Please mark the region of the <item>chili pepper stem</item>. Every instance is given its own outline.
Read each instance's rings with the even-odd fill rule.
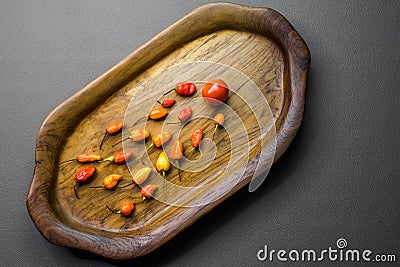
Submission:
[[[118,142],[111,146],[114,147],[120,143],[121,143],[131,138],[132,137],[128,137],[124,139],[122,139],[122,140]]]
[[[117,211],[111,208],[106,204],[106,207],[112,212],[116,214],[120,214],[122,212],[118,210],[119,211]]]
[[[77,192],[77,188],[79,184],[79,182],[78,184],[75,180],[74,182],[74,187],[73,185],[74,191],[74,193],[77,199],[81,199],[80,198]]]
[[[124,188],[135,184],[134,183],[132,180],[130,183],[123,186],[117,187],[120,188]]]
[[[164,95],[166,95],[175,90],[176,90],[176,88],[172,88],[172,89],[163,94]]]
[[[102,147],[102,146],[106,137],[108,136],[108,134],[106,131],[101,141],[100,146],[99,147],[101,151]]]
[[[196,147],[192,146],[194,147],[189,151],[188,155],[189,155],[194,151]]]
[[[145,115],[147,116],[143,117],[135,122],[133,125],[134,126],[138,125],[136,124],[138,123],[144,119],[147,120],[149,119],[149,115]]]
[[[101,186],[92,186],[89,188],[104,188],[104,185],[99,185]]]
[[[180,121],[178,122],[168,122],[165,124],[177,124],[182,123]]]
[[[218,124],[215,124],[215,126],[213,134],[212,141],[214,140],[215,134],[218,128]]]

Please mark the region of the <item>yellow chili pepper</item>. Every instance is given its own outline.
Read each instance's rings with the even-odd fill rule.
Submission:
[[[162,173],[164,178],[165,178],[165,174],[170,168],[170,163],[168,158],[165,152],[163,151],[162,151],[159,156],[156,163],[156,167],[158,171]]]
[[[132,178],[133,182],[139,185],[145,182],[148,178],[150,174],[152,169],[149,167],[143,167],[136,172]]]

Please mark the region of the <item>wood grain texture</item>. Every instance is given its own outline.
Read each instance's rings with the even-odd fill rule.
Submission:
[[[107,139],[103,149],[99,151],[99,141],[104,133],[104,127],[112,120],[122,120],[130,101],[144,85],[161,85],[148,94],[149,98],[156,97],[166,90],[160,86],[168,83],[168,77],[155,75],[176,64],[198,61],[215,62],[231,66],[249,77],[258,86],[268,102],[274,116],[277,138],[275,161],[281,156],[293,139],[301,123],[303,113],[307,72],[310,62],[310,53],[304,41],[284,17],[275,11],[267,8],[251,8],[225,3],[216,3],[199,7],[136,50],[108,71],[83,88],[52,111],[42,125],[37,139],[35,172],[27,198],[28,210],[36,226],[46,239],[58,245],[81,249],[110,258],[125,259],[136,257],[147,253],[162,245],[238,190],[249,183],[260,153],[260,148],[255,144],[250,154],[250,160],[243,178],[225,195],[215,202],[202,206],[187,208],[168,205],[153,199],[136,205],[134,215],[128,219],[117,216],[104,208],[106,203],[116,207],[122,199],[131,199],[135,201],[140,197],[140,188],[136,186],[126,190],[109,191],[102,189],[90,189],[89,186],[99,185],[106,174],[117,172],[129,180],[130,174],[126,166],[117,166],[107,163],[94,163],[98,170],[88,183],[78,189],[83,198],[77,201],[72,190],[72,176],[82,166],[75,162],[65,167],[59,167],[58,163],[71,158],[82,152],[100,153],[106,157],[116,150],[110,146],[122,138],[120,134]],[[261,135],[253,126],[255,121],[239,98],[232,95],[227,103],[243,117],[250,140],[256,140]],[[217,163],[210,166],[209,173],[214,173],[216,169],[226,167],[225,132],[221,130],[217,138],[219,145]],[[182,181],[186,186],[193,186],[203,181],[194,174],[184,173]],[[187,125],[202,125],[205,132],[212,132],[213,125],[204,119],[197,119]],[[149,122],[149,132],[154,133],[160,130],[160,122]],[[168,174],[172,183],[178,183],[176,168]],[[156,149],[149,154],[150,161],[154,164],[160,150]],[[190,137],[190,127],[185,127],[180,134],[182,139]],[[206,192],[199,191],[199,198]],[[179,103],[182,98],[176,97]]]

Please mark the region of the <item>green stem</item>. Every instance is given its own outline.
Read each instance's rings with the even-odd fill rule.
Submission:
[[[213,134],[212,141],[214,140],[214,137],[218,127],[218,124],[215,124],[215,126]]]
[[[179,180],[181,183],[181,170],[179,166],[179,160],[175,160],[176,166],[178,169],[178,174]]]
[[[111,208],[106,204],[106,207],[112,212],[116,214],[120,214],[122,212],[119,210],[117,211]]]
[[[114,156],[111,156],[107,158],[102,160],[96,161],[99,162],[104,162],[109,161],[113,162],[114,160]]]
[[[113,145],[112,147],[114,147],[120,143],[121,143],[131,138],[130,136],[126,138],[121,140],[121,141],[118,142]]]
[[[92,186],[89,188],[104,188],[104,185],[99,185],[101,186]]]

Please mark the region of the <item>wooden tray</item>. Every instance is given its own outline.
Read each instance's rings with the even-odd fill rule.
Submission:
[[[166,204],[154,199],[136,205],[134,215],[128,218],[113,214],[105,208],[105,203],[116,207],[121,200],[127,198],[136,199],[141,195],[139,186],[111,191],[100,189],[90,189],[89,186],[101,184],[103,177],[112,172],[120,173],[129,180],[131,175],[127,167],[104,163],[95,163],[98,171],[88,184],[80,186],[81,200],[75,199],[72,188],[73,174],[83,166],[75,162],[61,168],[58,163],[84,152],[101,153],[104,157],[116,150],[110,146],[121,139],[121,134],[109,137],[100,152],[99,143],[104,133],[104,128],[111,120],[124,120],[124,114],[132,98],[142,90],[148,90],[150,97],[159,96],[168,89],[169,84],[176,81],[157,74],[174,65],[196,61],[213,62],[231,67],[249,77],[258,87],[268,102],[273,115],[276,131],[276,150],[274,162],[280,157],[294,137],[301,123],[303,112],[307,71],[310,63],[310,54],[307,46],[299,35],[285,18],[275,11],[267,8],[251,8],[225,3],[215,3],[199,7],[136,50],[108,71],[83,88],[52,111],[43,123],[37,138],[35,171],[27,199],[27,206],[32,219],[39,230],[46,239],[55,244],[89,251],[95,254],[117,259],[133,258],[150,252],[165,243],[245,185],[249,183],[261,153],[260,146],[253,146],[250,155],[250,161],[246,168],[246,173],[236,185],[214,202],[194,207],[182,207]],[[183,140],[190,139],[190,130],[196,125],[201,125],[206,133],[213,132],[213,124],[206,120],[198,119],[185,126],[180,135]],[[186,187],[194,185],[201,179],[199,174],[186,172],[182,177]],[[256,132],[248,138],[255,141],[261,135],[250,118],[244,122],[249,132]],[[231,97],[226,104],[245,114],[239,98]],[[226,166],[223,156],[221,162],[212,165],[210,173]],[[167,174],[172,183],[178,183],[175,167]],[[150,133],[156,132],[161,122],[148,122]],[[149,160],[154,164],[160,149],[154,149],[149,155]],[[225,130],[220,128],[217,138],[224,138]],[[132,162],[137,163],[141,155],[137,155]],[[207,192],[199,190],[198,198]],[[148,110],[149,106],[143,106],[143,110]],[[149,88],[153,83],[159,86]],[[182,97],[176,97],[179,102]]]

